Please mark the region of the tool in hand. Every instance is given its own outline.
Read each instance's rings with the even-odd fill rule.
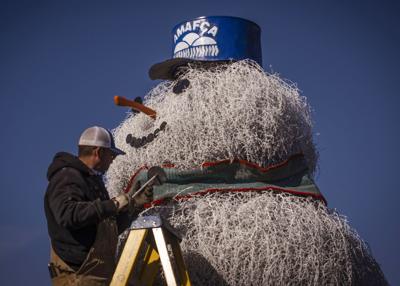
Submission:
[[[165,172],[161,167],[157,166],[153,166],[148,170],[147,175],[148,180],[132,195],[128,194],[128,196],[132,199],[142,192],[146,187],[150,185],[152,186],[157,185],[161,185],[166,181],[167,177]]]

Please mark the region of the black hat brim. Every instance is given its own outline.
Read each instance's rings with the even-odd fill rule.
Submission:
[[[192,62],[197,62],[196,60],[184,58],[172,58],[174,59],[169,59],[165,61],[155,64],[150,68],[149,73],[149,77],[153,80],[159,79],[164,80],[173,80],[174,78],[175,70],[180,66],[185,65]]]
[[[183,66],[189,63],[199,63],[208,64],[223,63],[227,63],[235,60],[203,60],[184,58],[172,58],[174,59],[169,59],[160,63],[155,64],[150,68],[149,73],[149,77],[153,80],[159,79],[164,80],[172,80],[176,79],[176,70],[179,66]]]

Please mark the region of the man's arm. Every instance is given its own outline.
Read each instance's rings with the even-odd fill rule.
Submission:
[[[48,194],[49,206],[58,224],[66,228],[73,229],[78,229],[92,224],[96,224],[103,219],[117,214],[117,208],[112,200],[101,201],[100,199],[93,201],[88,201],[84,193],[84,189],[87,187],[85,182],[77,170],[70,168],[65,168],[56,174],[52,181],[55,185],[51,192]]]

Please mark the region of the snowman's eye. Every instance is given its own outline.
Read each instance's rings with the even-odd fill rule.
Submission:
[[[173,91],[175,94],[179,94],[183,92],[189,87],[190,83],[191,82],[187,79],[181,79],[177,81],[173,87]]]

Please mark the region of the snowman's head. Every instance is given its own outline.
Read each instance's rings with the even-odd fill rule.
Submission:
[[[145,97],[144,104],[157,112],[156,120],[142,113],[135,115],[131,114],[114,130],[116,143],[128,154],[115,160],[108,173],[109,188],[121,189],[135,170],[144,165],[161,165],[166,163],[173,164],[180,169],[191,169],[199,166],[205,162],[229,159],[241,159],[265,167],[282,161],[295,154],[304,153],[311,174],[315,169],[317,158],[312,136],[312,123],[309,106],[305,98],[300,95],[296,85],[283,80],[278,75],[265,73],[254,61],[245,60],[231,63],[222,63],[210,66],[188,65],[180,70],[180,74],[175,80],[160,83]]]

